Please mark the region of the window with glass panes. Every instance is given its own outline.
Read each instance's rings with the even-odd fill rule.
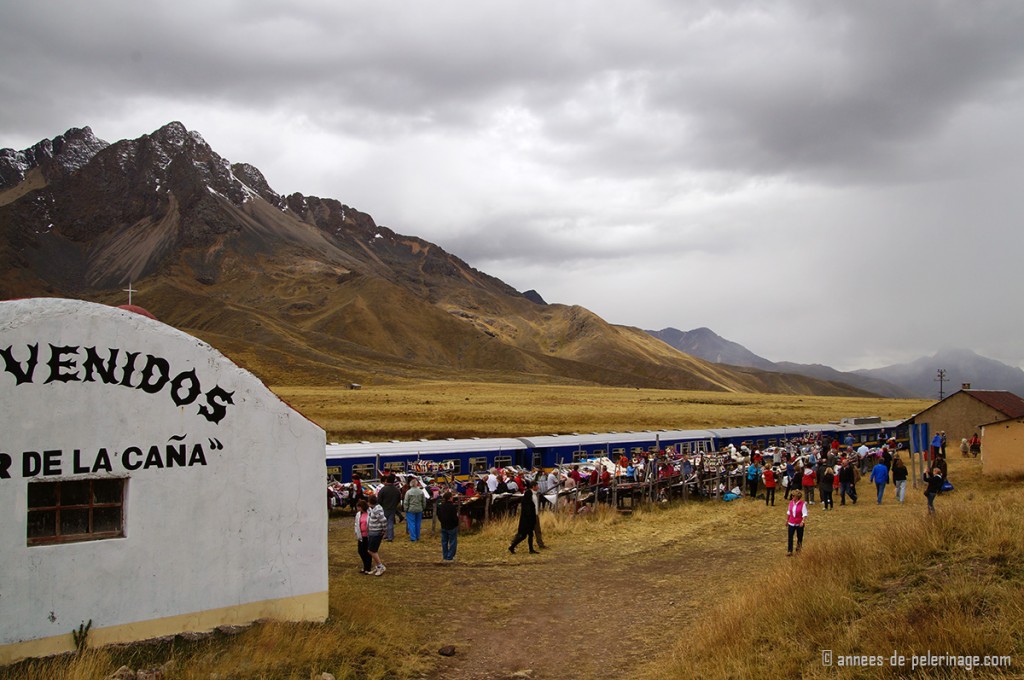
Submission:
[[[123,477],[81,480],[32,482],[28,484],[27,533],[27,544],[34,545],[87,541],[120,537],[124,537],[124,500],[127,480]]]

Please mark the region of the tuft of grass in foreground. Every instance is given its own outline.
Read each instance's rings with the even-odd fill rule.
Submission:
[[[888,525],[863,533],[816,540],[794,559],[784,561],[770,572],[748,580],[714,609],[681,634],[681,641],[670,653],[648,666],[647,677],[756,678],[804,678],[827,677],[862,678],[905,677],[1019,677],[1024,655],[1024,504],[1017,495],[1004,494],[982,500],[963,499],[943,503],[937,516],[905,515],[894,518]],[[946,667],[912,670],[910,655],[933,654],[1010,656],[1016,667],[978,668],[971,673]],[[884,656],[887,664],[880,667],[823,667],[821,650],[833,650],[833,665],[840,655]],[[888,659],[895,653],[907,656],[906,667],[889,668]]]

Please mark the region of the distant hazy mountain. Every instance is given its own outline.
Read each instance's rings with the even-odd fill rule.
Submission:
[[[963,383],[969,383],[973,389],[997,390],[1007,390],[1024,396],[1024,370],[981,356],[968,349],[944,349],[930,357],[923,357],[912,362],[875,369],[857,370],[856,374],[866,377],[881,378],[900,386],[918,397],[938,399],[939,393],[938,370],[945,370],[945,379],[943,383],[944,396],[948,396],[959,389]]]
[[[843,383],[884,397],[905,398],[919,395],[878,375],[863,375],[859,372],[842,372],[827,366],[816,364],[808,365],[789,362],[773,362],[755,354],[739,344],[725,339],[704,327],[685,332],[674,328],[666,328],[660,331],[647,331],[651,335],[688,354],[711,362],[739,366],[752,367],[762,370],[800,375],[834,383]]]
[[[682,331],[670,327],[659,331],[645,331],[673,347],[693,356],[715,363],[750,367],[766,370],[778,371],[773,362],[759,356],[737,343],[727,340],[704,326],[690,331]]]

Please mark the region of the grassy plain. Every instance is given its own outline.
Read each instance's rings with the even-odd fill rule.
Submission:
[[[817,423],[853,416],[880,416],[884,419],[903,419],[931,405],[932,401],[805,396],[507,383],[409,382],[351,390],[325,387],[273,386],[273,392],[328,431],[328,441],[376,441],[479,436],[518,436],[657,429],[700,429],[709,427]]]

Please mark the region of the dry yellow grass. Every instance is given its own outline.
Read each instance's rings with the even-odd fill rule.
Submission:
[[[710,427],[825,422],[843,417],[874,415],[902,420],[934,403],[926,400],[873,399],[621,388],[581,387],[558,385],[439,382],[406,382],[354,389],[279,386],[271,388],[287,402],[323,427],[331,441],[346,441],[488,436],[523,436],[556,433],[658,429],[697,429]]]
[[[1021,677],[1024,649],[1024,508],[1018,484],[980,479],[975,461],[953,461],[951,469],[958,491],[937,498],[938,514],[892,512],[891,488],[884,507],[874,507],[872,489],[865,488],[860,498],[875,515],[862,513],[854,523],[841,515],[824,516],[813,511],[807,534],[814,536],[798,560],[780,560],[771,570],[741,584],[713,611],[682,631],[679,644],[649,665],[643,677],[766,678],[851,678],[926,677]],[[937,667],[914,668],[914,657],[930,652],[936,655],[1009,657],[1010,666],[972,668]],[[908,489],[908,501],[919,509],[923,506],[920,490]],[[823,649],[832,651],[832,667],[822,664]],[[860,663],[873,656],[874,666],[843,665]]]

